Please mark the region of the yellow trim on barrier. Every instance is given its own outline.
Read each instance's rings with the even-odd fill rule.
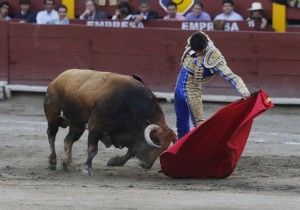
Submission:
[[[279,4],[275,3],[272,3],[273,10],[272,15],[272,25],[273,29],[277,32],[286,32],[286,6],[284,5]]]
[[[74,18],[75,16],[75,0],[62,0],[62,5],[63,3],[66,7],[67,5],[68,10],[67,17],[70,18]]]

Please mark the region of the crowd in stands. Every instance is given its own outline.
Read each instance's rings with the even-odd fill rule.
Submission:
[[[213,19],[208,13],[204,11],[204,5],[199,1],[195,1],[190,12],[185,15],[186,16],[178,14],[177,9],[177,3],[170,1],[166,6],[167,10],[165,16],[159,17],[157,12],[151,10],[149,4],[149,0],[139,0],[138,11],[131,11],[128,1],[121,2],[117,7],[114,15],[110,16],[104,11],[100,11],[96,10],[96,5],[94,0],[86,0],[84,4],[85,9],[79,17],[79,19],[88,19],[90,20],[101,19],[124,20],[135,21],[136,23],[153,19],[161,19],[169,21],[181,21],[185,20],[192,21],[241,21],[245,20],[254,22],[252,23],[260,26],[258,28],[265,28],[267,25],[267,20],[263,15],[264,8],[260,2],[253,2],[250,8],[246,9],[249,11],[249,17],[243,17],[234,10],[234,0],[219,0],[222,2],[219,14]],[[41,24],[63,24],[61,25],[69,24],[69,20],[67,17],[68,8],[64,5],[56,5],[54,0],[45,0],[43,1],[45,9],[35,14],[30,10],[32,2],[29,0],[19,0],[19,12],[12,17],[21,21],[19,22],[25,22]],[[9,15],[11,5],[10,5],[9,1],[4,1],[0,3],[0,19],[9,20],[13,19]]]

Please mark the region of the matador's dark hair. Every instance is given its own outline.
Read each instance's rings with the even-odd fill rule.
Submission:
[[[191,50],[195,50],[194,51],[198,50],[202,50],[206,49],[206,48],[208,44],[208,40],[207,36],[203,33],[199,32],[195,32],[190,38],[189,42],[190,44]]]

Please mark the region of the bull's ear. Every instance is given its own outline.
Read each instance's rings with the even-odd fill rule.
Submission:
[[[178,140],[178,139],[175,133],[171,128],[167,127],[166,130],[163,131],[166,133],[166,141],[170,142],[168,143],[171,144],[171,141],[174,145]]]
[[[171,142],[176,143],[177,141],[177,137],[174,131],[167,126],[163,126],[157,131],[156,135],[158,136],[160,143],[161,146],[166,149],[170,146]]]
[[[141,77],[137,74],[133,74],[132,77],[142,83],[144,83]]]

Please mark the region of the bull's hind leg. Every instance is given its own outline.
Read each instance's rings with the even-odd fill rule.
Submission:
[[[50,154],[48,160],[48,168],[51,170],[56,170],[56,166],[57,162],[55,148],[55,140],[58,129],[58,125],[55,123],[48,123],[48,127],[47,131],[49,144],[50,146]]]
[[[123,156],[117,156],[112,158],[107,162],[107,166],[122,166],[131,158],[135,156],[135,154],[129,149],[125,155]]]
[[[60,110],[53,102],[50,97],[48,93],[47,93],[45,97],[44,104],[44,109],[45,113],[48,123],[48,130],[47,128],[48,139],[50,147],[50,153],[48,161],[48,168],[51,170],[56,170],[56,166],[57,162],[55,148],[55,141],[56,135],[58,131],[59,125],[59,120]]]
[[[73,143],[79,139],[82,135],[84,133],[85,129],[84,125],[79,127],[80,126],[70,125],[69,130],[69,132],[66,137],[64,141],[64,148],[66,155],[67,159],[62,162],[62,166],[65,171],[70,171],[70,167],[72,163],[72,149]]]

